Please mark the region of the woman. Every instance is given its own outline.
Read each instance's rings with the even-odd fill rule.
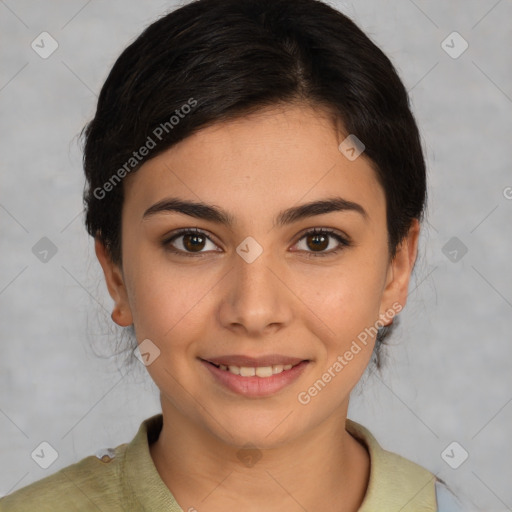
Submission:
[[[139,357],[160,390],[162,413],[144,421],[133,441],[87,458],[0,500],[0,511],[34,510],[307,511],[460,511],[446,487],[428,470],[382,448],[366,428],[346,418],[350,394],[370,363],[379,365],[379,349],[406,303],[426,198],[425,165],[418,131],[404,87],[390,61],[349,18],[317,0],[197,0],[152,23],[119,57],[102,88],[95,117],[86,127],[84,153],[86,222],[114,304],[112,320],[132,330]]]

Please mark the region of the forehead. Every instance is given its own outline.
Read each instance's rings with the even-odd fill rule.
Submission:
[[[340,151],[339,145],[348,135],[334,125],[333,119],[325,113],[306,106],[288,106],[262,110],[250,115],[210,126],[200,130],[147,162],[125,181],[125,205],[143,215],[144,209],[169,195],[216,204],[229,211],[263,214],[266,208],[278,210],[296,204],[336,195],[363,204],[370,217],[383,214],[385,206],[385,197],[370,161],[363,154],[352,162]]]

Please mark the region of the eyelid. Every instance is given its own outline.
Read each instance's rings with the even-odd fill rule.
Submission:
[[[321,234],[326,233],[333,236],[338,236],[346,242],[347,244],[352,243],[351,238],[346,234],[344,232],[337,229],[326,227],[309,227],[311,228],[306,228],[300,232],[296,235],[297,239],[296,243],[302,239],[306,235],[312,233],[317,233]]]

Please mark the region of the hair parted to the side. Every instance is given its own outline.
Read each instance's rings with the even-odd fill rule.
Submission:
[[[115,63],[100,92],[95,116],[82,130],[86,184],[84,191],[85,221],[89,234],[100,239],[114,262],[122,265],[121,242],[121,210],[123,202],[123,187],[111,179],[135,173],[143,163],[199,130],[213,124],[238,118],[266,107],[290,104],[306,104],[327,112],[339,121],[346,134],[354,134],[365,144],[365,152],[385,193],[389,256],[393,258],[413,219],[423,220],[426,198],[426,170],[419,132],[410,107],[407,93],[393,65],[383,52],[347,16],[318,0],[195,0],[162,17],[147,27],[137,39],[124,50]],[[392,324],[379,330],[373,361],[380,369],[380,346],[396,326],[396,316]],[[148,137],[155,143],[145,158],[135,161],[133,152],[148,145]],[[173,115],[179,122],[170,121]]]

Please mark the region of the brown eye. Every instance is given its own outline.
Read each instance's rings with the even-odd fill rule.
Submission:
[[[209,237],[203,232],[197,229],[181,229],[169,238],[163,241],[162,244],[166,249],[173,253],[188,256],[202,256],[207,252],[216,251],[216,246]],[[207,247],[209,243],[211,247]],[[203,249],[209,249],[206,251]]]
[[[326,256],[330,256],[338,253],[342,248],[351,246],[350,241],[336,232],[326,229],[316,229],[316,228],[305,233],[296,245],[300,251],[305,253],[307,257]],[[331,250],[325,250],[329,248]]]
[[[306,243],[309,248],[315,251],[323,251],[328,247],[329,243],[329,237],[323,234],[309,234],[306,238]]]
[[[200,251],[204,248],[206,239],[203,235],[193,234],[183,235],[183,246],[188,250],[192,252]]]

